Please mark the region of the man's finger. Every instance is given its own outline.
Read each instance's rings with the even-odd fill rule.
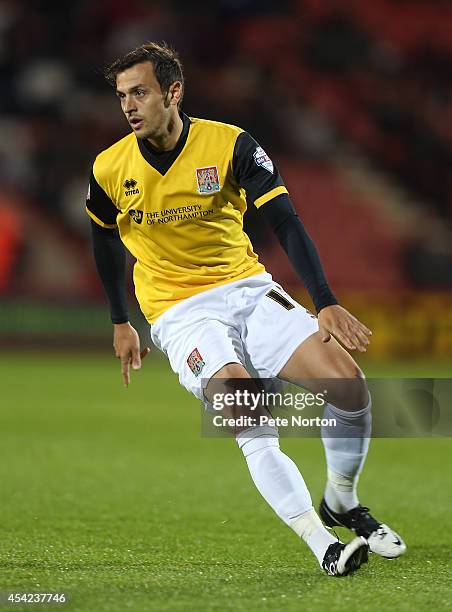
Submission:
[[[141,368],[141,358],[139,348],[132,350],[132,366],[134,370],[137,370]]]
[[[331,334],[324,328],[320,327],[319,330],[321,337],[322,342],[326,343],[330,341],[331,339]]]
[[[365,334],[360,325],[353,325],[349,326],[345,332],[347,336],[356,346],[360,351],[365,352],[366,348],[369,344],[369,336]]]
[[[344,346],[350,350],[355,350],[356,348],[352,341],[350,341],[344,333],[340,332],[334,335],[336,335],[336,336]]]
[[[356,322],[358,325],[361,332],[363,332],[366,336],[370,336],[372,335],[372,331],[359,321],[357,319]]]
[[[359,339],[362,346],[366,347],[370,344],[368,336],[361,331],[361,330],[357,330],[359,331],[356,331],[356,335]]]
[[[121,358],[121,368],[124,384],[126,388],[129,386],[130,382],[130,372],[129,370],[130,358],[128,357],[124,358]]]
[[[369,334],[364,333],[364,330],[370,331],[357,320],[348,323],[345,328],[342,328],[342,332],[346,335],[350,342],[361,352],[366,352],[367,348],[369,344]]]
[[[348,312],[348,316],[345,322],[346,324],[346,328],[352,329],[355,332],[360,331],[366,335],[366,336],[370,336],[372,335],[372,331],[366,327],[363,323],[354,317],[349,313]]]
[[[141,359],[144,359],[151,351],[152,350],[148,347],[147,347],[141,351],[140,355]]]
[[[367,344],[362,341],[360,337],[356,334],[351,334],[349,337],[350,340],[356,347],[360,352],[366,352],[366,348]]]

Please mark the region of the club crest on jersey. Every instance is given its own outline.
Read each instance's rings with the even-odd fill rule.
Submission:
[[[257,165],[263,167],[269,172],[273,174],[274,170],[274,167],[272,162],[262,147],[258,146],[253,155],[254,160]]]
[[[137,182],[136,180],[132,178],[133,179],[127,179],[123,182],[123,186],[125,189],[125,195],[128,196],[135,195],[139,193],[139,189],[136,189]]]
[[[196,176],[198,188],[198,192],[201,194],[208,194],[220,191],[221,186],[217,167],[215,166],[209,166],[211,167],[197,168],[196,171]]]
[[[129,214],[130,216],[137,224],[141,224],[143,219],[143,211],[133,210],[129,210]]]
[[[198,349],[196,347],[190,354],[187,359],[187,363],[189,367],[195,376],[198,377],[201,373],[205,365],[205,363]]]

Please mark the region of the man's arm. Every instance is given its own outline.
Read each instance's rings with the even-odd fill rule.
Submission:
[[[294,209],[277,168],[259,144],[248,133],[244,132],[239,135],[235,144],[232,163],[233,173],[238,184],[246,190],[248,205],[253,204],[264,216],[274,231],[299,277],[308,290],[318,312],[319,328],[324,342],[329,342],[332,333],[347,349],[365,351],[369,342],[368,337],[372,333],[351,314],[339,305],[327,282],[315,245],[304,228]]]
[[[259,209],[264,218],[273,230],[296,272],[308,291],[318,313],[325,307],[338,304],[338,301],[330,289],[315,246],[313,242],[300,220],[287,194],[283,194],[271,200]]]
[[[97,180],[93,168],[90,178],[86,204],[86,210],[91,219],[93,250],[97,269],[107,295],[110,307],[111,320],[114,326],[114,336],[113,343],[116,355],[121,361],[121,369],[125,387],[129,386],[130,380],[129,367],[131,362],[134,369],[139,369],[141,365],[141,359],[149,353],[148,347],[140,354],[140,344],[137,332],[129,323],[126,293],[126,254],[117,229],[116,219],[118,210]]]
[[[318,315],[319,326],[324,342],[329,342],[331,333],[342,342],[344,346],[351,350],[357,349],[362,352],[366,351],[371,331],[346,310],[340,306],[329,286],[318,255],[317,249],[298,216],[287,194],[282,194],[262,205],[259,209],[262,214],[275,233],[297,274],[307,289],[316,308]]]
[[[114,329],[113,344],[116,356],[120,359],[123,379],[126,388],[130,383],[130,363],[135,371],[141,368],[141,361],[151,350],[146,347],[140,354],[140,342],[138,332],[129,324],[126,291],[126,256],[125,249],[121,241],[117,230],[103,228],[91,220],[93,249],[96,266],[107,296],[110,307],[110,314]]]
[[[113,324],[120,324],[127,323],[129,319],[126,294],[126,254],[125,249],[120,239],[118,230],[108,229],[103,228],[91,220],[92,240],[94,257],[98,273],[104,287],[109,303],[111,320]]]

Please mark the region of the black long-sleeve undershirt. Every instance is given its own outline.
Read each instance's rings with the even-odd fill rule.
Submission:
[[[91,220],[93,250],[96,267],[109,301],[111,319],[114,324],[124,323],[128,321],[128,310],[126,294],[126,252],[117,230],[109,229],[104,229]]]
[[[330,289],[317,252],[315,245],[300,220],[287,194],[283,194],[274,198],[259,208],[264,218],[272,228],[296,272],[308,291],[317,311],[327,306],[339,303]]]

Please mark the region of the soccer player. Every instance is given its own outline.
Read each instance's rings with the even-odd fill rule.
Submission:
[[[334,437],[325,427],[322,432],[328,470],[324,497],[320,506],[320,515],[327,526],[341,525],[349,528],[357,535],[347,544],[340,543],[324,526],[314,508],[306,485],[294,462],[280,450],[277,427],[255,426],[236,430],[236,438],[257,489],[280,518],[306,543],[328,575],[348,575],[366,561],[368,550],[394,559],[406,550],[403,541],[392,529],[373,518],[357,499],[357,481],[367,454],[371,429],[370,398],[363,374],[345,349],[365,351],[371,332],[339,304],[329,287],[313,243],[296,214],[280,174],[262,147],[245,130],[223,123],[188,117],[180,109],[184,85],[182,66],[176,53],[166,45],[147,43],[114,62],[106,71],[132,132],[98,155],[93,165],[86,207],[92,222],[93,245],[97,268],[109,300],[116,356],[120,358],[124,385],[130,385],[129,367],[138,369],[149,348],[140,353],[139,335],[129,322],[125,286],[125,247],[135,257],[134,278],[137,301],[150,324],[153,343],[166,354],[182,385],[203,402],[211,399],[216,380],[251,381],[251,365],[260,378],[278,377],[291,383],[321,379],[353,380],[353,392],[333,392],[323,416],[338,421]],[[280,287],[260,263],[242,226],[247,205],[256,207],[274,231],[317,308],[316,318]]]

